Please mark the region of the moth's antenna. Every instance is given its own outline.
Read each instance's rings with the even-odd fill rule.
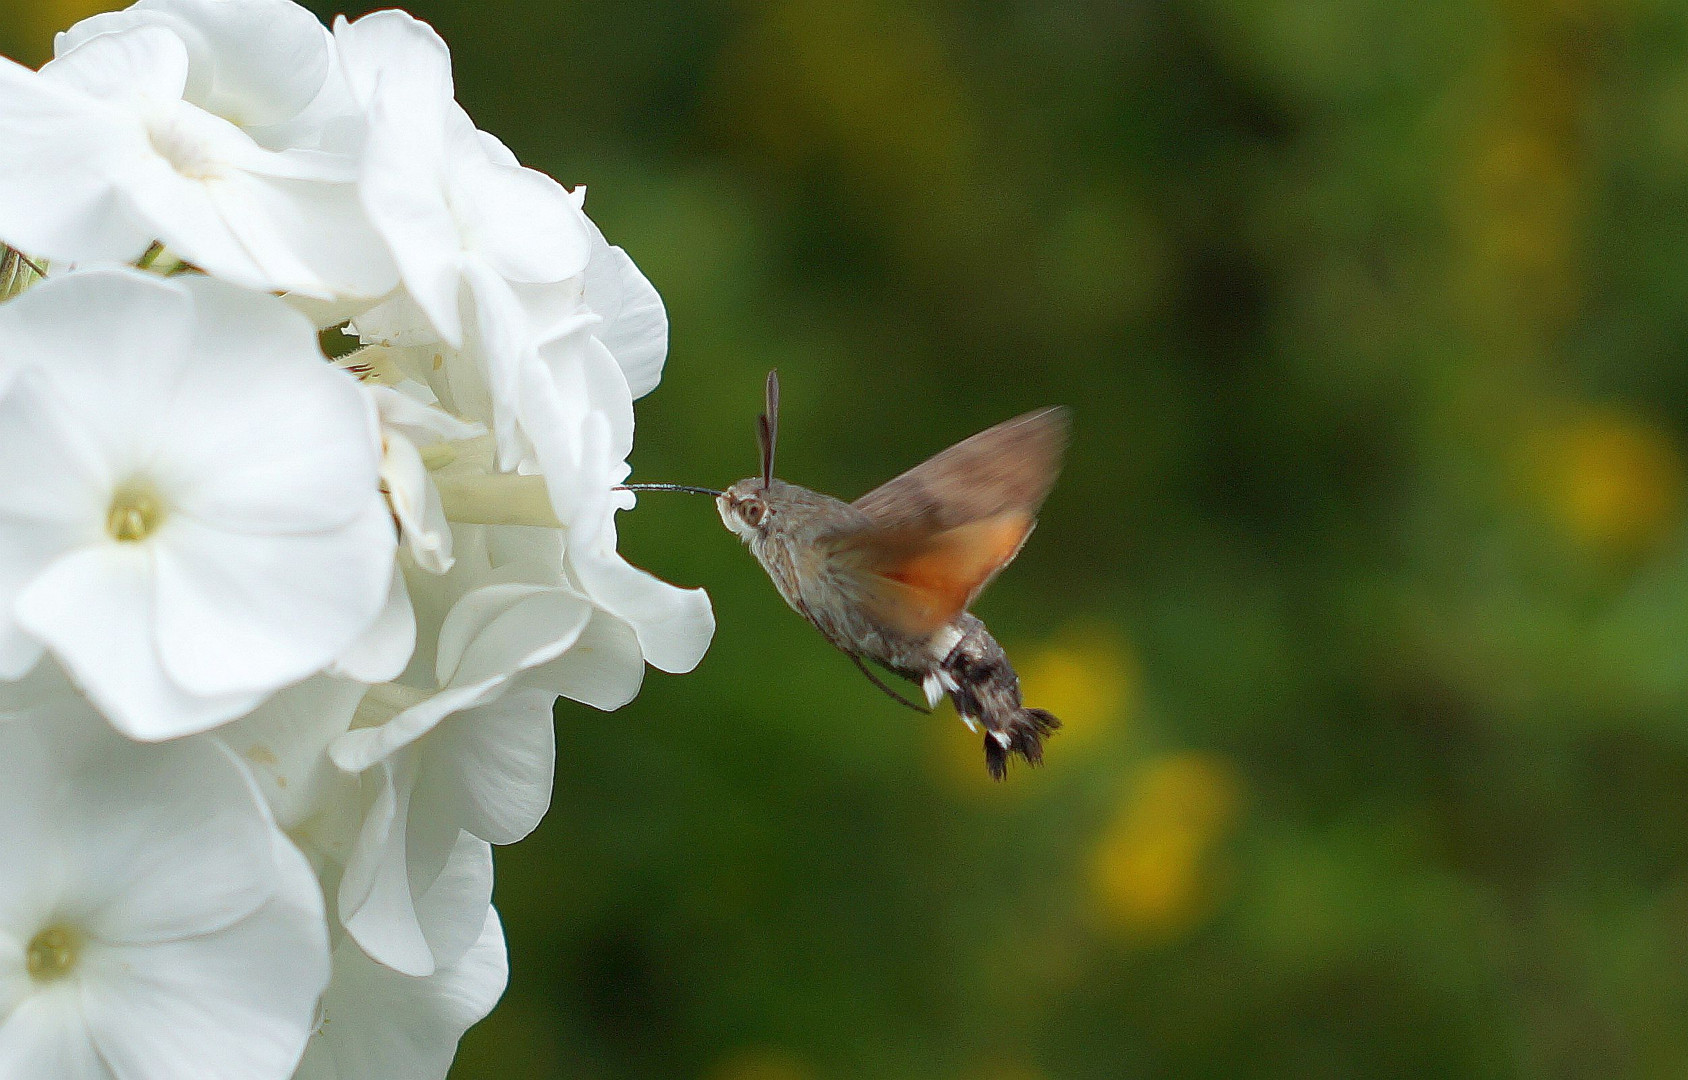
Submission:
[[[720,496],[724,492],[714,489],[710,489],[705,487],[664,483],[636,484],[618,485],[612,490],[644,491],[673,491],[696,494],[708,495],[714,497]]]
[[[779,387],[777,369],[769,371],[766,384],[766,411],[758,417],[758,434],[762,460],[764,490],[771,486],[774,474],[775,452],[777,444],[779,399]]]

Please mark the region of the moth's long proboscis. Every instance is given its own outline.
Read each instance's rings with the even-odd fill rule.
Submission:
[[[719,490],[698,486],[661,483],[651,483],[647,484],[629,484],[616,486],[615,490],[644,491],[675,491],[687,493],[707,495],[714,497],[720,496],[723,492]]]

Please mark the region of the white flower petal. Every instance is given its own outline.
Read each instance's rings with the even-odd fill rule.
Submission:
[[[597,479],[614,475],[618,480],[624,461],[632,451],[634,432],[633,396],[625,376],[606,346],[597,337],[582,335],[578,348],[564,350],[562,363],[579,367],[579,378],[594,415],[603,417],[608,429],[601,433],[588,429],[584,432],[586,461],[599,472]],[[547,361],[555,373],[556,363],[547,355]],[[594,440],[601,434],[605,437],[601,443]]]
[[[391,291],[398,283],[397,269],[385,245],[364,212],[356,185],[349,182],[324,183],[278,176],[232,177],[218,188],[218,205],[225,219],[232,222],[247,249],[286,254],[296,261],[285,264],[266,259],[265,268],[271,282],[320,282],[323,295],[378,299]]]
[[[115,459],[149,455],[157,445],[151,423],[163,418],[185,377],[194,316],[192,299],[185,284],[127,270],[90,270],[47,279],[0,308],[0,368],[9,373],[32,367],[43,375],[63,405],[74,410],[81,444],[104,454],[108,483],[128,478],[112,474]]]
[[[316,1006],[330,975],[328,944],[319,888],[303,857],[285,841],[272,846],[281,882],[273,899],[245,919],[218,933],[142,946],[88,946],[82,962],[88,970],[81,980],[84,1015],[101,1053],[126,1080],[178,1080],[183,1076],[284,1077],[294,1068],[311,1033]]]
[[[595,603],[633,625],[646,660],[657,669],[673,673],[689,672],[700,662],[712,638],[715,625],[711,604],[703,589],[681,589],[629,564],[613,551],[607,555],[590,555],[573,564],[582,584]]]
[[[479,148],[488,160],[495,164],[518,168],[521,164],[512,150],[496,136],[483,130],[477,130],[473,133]],[[582,195],[575,199],[578,206],[583,200],[583,188]],[[571,191],[571,196],[576,194]]]
[[[522,684],[543,687],[549,692],[606,711],[619,709],[636,697],[644,676],[645,664],[637,634],[627,622],[604,611],[595,611],[591,620],[570,649],[555,659],[524,674]]]
[[[356,708],[367,687],[348,679],[319,676],[278,692],[251,713],[203,738],[220,740],[241,759],[257,785],[280,829],[296,830],[357,783],[330,762],[327,746],[348,729]]]
[[[334,950],[335,976],[323,1003],[324,1024],[308,1048],[296,1080],[445,1080],[463,1032],[490,1013],[509,979],[505,940],[496,912],[488,907],[479,939],[463,956],[428,979],[414,979],[390,971],[366,958],[349,939]]]
[[[193,475],[195,482],[171,493],[185,513],[206,522],[254,532],[312,532],[358,519],[378,502],[379,441],[373,418],[354,378],[323,363],[310,322],[278,301],[203,279],[190,283],[198,322],[183,385],[164,424],[170,437],[162,442],[158,468],[169,475]]]
[[[484,425],[462,421],[441,408],[426,387],[408,380],[396,386],[373,385],[365,388],[376,404],[383,427],[400,431],[421,447],[444,441],[471,439],[485,433]]]
[[[110,945],[141,945],[219,931],[248,916],[267,900],[273,888],[274,868],[269,820],[258,810],[256,793],[227,750],[208,742],[179,742],[142,751],[115,738],[74,776],[76,795],[62,800],[59,816],[80,922],[89,933]]]
[[[509,286],[517,298],[534,341],[543,342],[595,328],[603,321],[597,312],[586,304],[583,287],[584,274],[558,282],[532,283],[511,282]]]
[[[443,796],[454,806],[454,823],[481,839],[496,844],[511,844],[529,834],[539,824],[550,804],[555,762],[555,739],[552,715],[554,694],[538,689],[517,689],[493,702],[454,716],[437,729],[426,744],[419,786],[431,796]]]
[[[365,344],[394,348],[414,349],[429,346],[439,346],[430,352],[437,357],[445,347],[443,340],[426,313],[405,289],[401,288],[365,312],[349,315],[360,341]]]
[[[265,270],[245,247],[227,220],[211,188],[199,179],[183,175],[161,157],[153,156],[135,161],[123,174],[121,190],[125,200],[149,235],[161,238],[175,255],[231,283],[258,292],[271,285]],[[276,287],[316,293],[315,283],[290,280],[276,283]]]
[[[465,236],[478,256],[506,281],[531,283],[563,281],[586,269],[591,250],[591,236],[584,216],[571,194],[554,180],[534,170],[497,164],[479,156],[479,147],[471,148],[458,145],[449,171],[450,197]]]
[[[416,638],[416,622],[402,571],[395,562],[387,602],[378,617],[360,639],[334,661],[334,672],[370,684],[386,682],[397,678],[405,669],[415,648]]]
[[[3,1047],[7,1037],[6,1020],[35,988],[34,983],[27,973],[27,943],[15,936],[0,933],[0,1061],[4,1060],[6,1051]]]
[[[507,676],[555,658],[572,645],[591,615],[591,607],[584,599],[563,588],[519,585],[491,585],[468,594],[450,611],[441,630],[437,664],[442,683],[466,683]]]
[[[55,38],[55,52],[60,55],[94,36],[145,24],[161,25],[178,35],[186,46],[189,61],[185,94],[191,102],[244,126],[279,123],[295,116],[313,100],[329,71],[330,57],[323,27],[310,12],[289,0],[142,0],[122,12],[103,13],[84,20]]]
[[[334,741],[329,751],[335,764],[346,772],[359,773],[388,758],[432,731],[449,715],[484,704],[502,692],[505,678],[490,678],[481,682],[454,686],[441,690],[382,724],[349,731]]]
[[[401,10],[381,10],[350,22],[342,16],[335,18],[333,34],[348,86],[353,95],[367,105],[380,94],[388,94],[432,111],[415,119],[419,128],[444,133],[443,120],[455,96],[449,49],[432,27]]]
[[[445,197],[445,121],[453,106],[449,50],[431,28],[401,11],[380,11],[350,23],[337,18],[334,33],[347,85],[367,109],[368,131],[360,190],[366,212],[389,247],[406,288],[446,342],[462,344],[458,262],[461,246],[459,228]]]
[[[525,371],[533,366],[537,355],[531,328],[512,285],[479,259],[469,259],[462,268],[473,299],[476,357],[492,408],[491,427],[498,446],[498,464],[500,469],[513,470],[527,455],[528,445],[517,428],[524,402],[520,401]]]
[[[643,397],[660,383],[669,343],[669,322],[660,295],[623,249],[609,244],[595,225],[588,222],[592,237],[592,257],[585,270],[585,302],[604,320],[593,333],[607,348],[624,374],[633,398]]]
[[[47,741],[53,717],[0,718],[0,822],[0,865],[7,869],[0,877],[0,947],[20,951],[25,943],[8,937],[8,928],[36,926],[58,905],[68,872],[54,813],[61,794],[53,789],[60,782]],[[0,1013],[5,1012],[5,978],[6,964],[0,960]]]
[[[149,152],[141,132],[69,88],[58,86],[8,59],[0,58],[0,240],[24,251],[58,261],[134,261],[154,239],[114,183],[112,177]]]
[[[345,869],[339,892],[338,907],[342,923],[365,952],[381,963],[407,975],[424,976],[434,972],[434,957],[417,919],[407,864],[407,823],[416,768],[413,753],[380,763],[364,774],[365,780],[378,785],[372,805]]]
[[[452,562],[450,530],[439,492],[427,470],[420,453],[410,439],[395,431],[389,431],[385,439],[385,449],[380,474],[394,516],[398,522],[406,548],[419,568],[429,573],[442,574],[449,570]]]
[[[476,942],[482,933],[490,906],[493,887],[493,860],[490,844],[464,832],[459,832],[443,868],[416,900],[416,912],[438,967],[447,967],[457,962]]]
[[[13,601],[30,580],[66,549],[102,539],[90,526],[104,509],[109,482],[103,474],[103,464],[68,424],[39,376],[31,370],[18,378],[0,400],[0,677],[16,679],[35,666],[43,649],[14,620]]]
[[[177,683],[196,695],[209,696],[270,689],[298,680],[328,665],[366,632],[384,608],[390,590],[393,535],[389,518],[377,503],[358,521],[329,534],[237,536],[186,521],[171,524],[156,537],[156,560],[158,648],[166,671]]]
[[[139,98],[162,102],[180,100],[187,83],[189,63],[188,49],[179,36],[162,26],[137,25],[93,36],[78,42],[41,68],[41,76],[57,85],[80,92],[92,98],[106,101]]]
[[[47,992],[33,994],[5,1016],[0,1016],[0,1076],[22,1078],[51,1078],[55,1080],[116,1080],[98,1053],[83,1020],[73,984],[66,983]]]
[[[158,651],[150,553],[115,543],[64,557],[33,580],[17,602],[18,623],[52,649],[75,681],[119,730],[136,739],[155,741],[201,732],[253,709],[264,696],[259,692],[195,698],[166,678]]]

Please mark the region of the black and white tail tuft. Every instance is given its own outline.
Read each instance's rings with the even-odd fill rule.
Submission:
[[[977,617],[965,613],[955,625],[963,634],[941,665],[948,678],[951,697],[961,717],[984,728],[984,747],[987,771],[997,780],[1005,779],[1009,755],[1018,754],[1031,766],[1042,762],[1042,741],[1060,727],[1060,721],[1048,711],[1023,706],[1018,678],[1004,651]]]

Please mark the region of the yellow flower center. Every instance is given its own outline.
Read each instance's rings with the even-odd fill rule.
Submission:
[[[130,482],[119,487],[114,493],[108,513],[106,528],[109,535],[119,542],[131,543],[141,541],[155,531],[164,516],[164,507],[156,492],[146,483]]]
[[[26,953],[26,967],[30,976],[41,982],[50,982],[67,976],[74,970],[81,950],[82,938],[74,929],[63,925],[52,925],[41,931],[29,943]]]

